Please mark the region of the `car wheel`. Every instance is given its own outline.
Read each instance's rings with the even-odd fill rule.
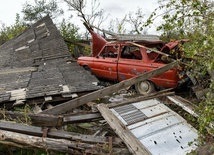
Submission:
[[[155,91],[155,87],[153,83],[149,81],[142,81],[140,82],[139,82],[135,84],[135,88],[137,92],[144,95],[149,94]]]
[[[83,66],[83,68],[91,74],[92,74],[91,69],[91,68],[87,66]]]

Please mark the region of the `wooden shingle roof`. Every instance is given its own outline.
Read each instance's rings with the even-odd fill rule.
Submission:
[[[42,97],[56,95],[68,96],[72,96],[73,93],[77,93],[91,91],[99,89],[94,83],[99,81],[78,65],[69,52],[68,48],[56,27],[49,16],[47,16],[32,25],[21,34],[11,40],[0,46],[0,102],[14,101],[25,100],[37,97]]]

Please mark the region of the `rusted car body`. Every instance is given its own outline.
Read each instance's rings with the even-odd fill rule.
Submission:
[[[128,41],[114,41],[108,42],[103,38],[97,34],[90,28],[88,28],[92,36],[92,56],[83,56],[78,58],[78,64],[86,69],[90,70],[96,77],[116,81],[122,81],[133,77],[143,73],[151,71],[163,66],[168,63],[168,59],[162,59],[164,58],[168,58],[168,55],[172,49],[175,49],[181,41],[172,42],[165,44],[161,41],[143,41],[135,43]],[[178,85],[180,80],[178,68],[174,68],[158,76],[151,78],[147,81],[143,81],[135,85],[136,89],[142,94],[149,93],[155,90],[155,87],[162,88],[176,88]],[[170,56],[171,58],[179,56],[175,54]]]

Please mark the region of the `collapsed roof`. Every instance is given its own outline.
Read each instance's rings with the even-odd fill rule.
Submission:
[[[28,99],[39,97],[50,97],[54,95],[59,95],[63,97],[72,97],[74,93],[77,93],[90,91],[97,90],[98,88],[95,83],[99,82],[95,77],[91,75],[76,63],[73,58],[69,52],[68,48],[56,27],[48,15],[31,26],[18,36],[0,46],[0,102],[15,101],[24,101]]]

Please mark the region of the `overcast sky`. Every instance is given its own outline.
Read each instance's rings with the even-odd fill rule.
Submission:
[[[159,0],[99,0],[101,5],[100,4],[100,8],[104,9],[107,15],[108,13],[109,15],[109,19],[117,19],[115,18],[121,19],[127,14],[130,12],[135,12],[139,6],[140,9],[141,7],[143,12],[147,17],[157,6],[157,1]],[[26,1],[30,2],[34,2],[34,0],[0,0],[0,23],[3,23],[7,25],[5,26],[9,26],[15,22],[16,13],[22,14],[21,13],[22,6]],[[155,27],[154,27],[150,29],[152,30],[147,31],[150,33],[155,33]],[[75,22],[80,22],[80,19],[75,19]],[[66,17],[66,9],[65,12],[64,16]],[[61,2],[62,2],[62,0],[58,0]]]

